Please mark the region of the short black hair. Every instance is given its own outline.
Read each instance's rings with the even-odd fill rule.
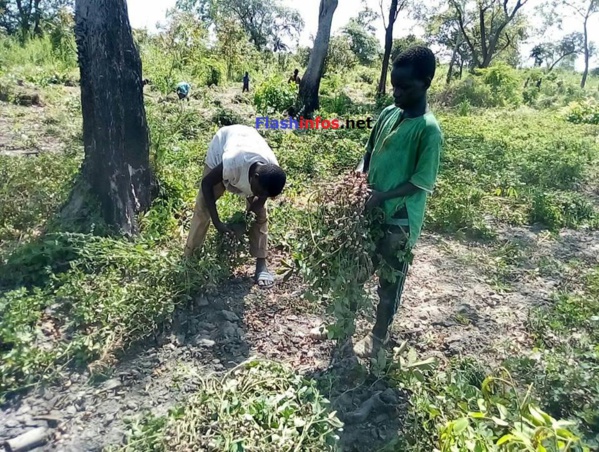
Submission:
[[[269,197],[274,197],[279,195],[282,191],[286,182],[286,173],[277,165],[268,163],[268,164],[259,165],[256,171],[258,175],[260,186],[266,190]]]
[[[400,53],[393,62],[393,68],[404,67],[411,67],[415,76],[422,81],[430,81],[434,78],[436,67],[436,59],[434,54],[428,47],[422,46],[413,46]]]

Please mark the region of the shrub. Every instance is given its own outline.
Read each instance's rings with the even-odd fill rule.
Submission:
[[[599,103],[589,100],[585,102],[579,102],[570,104],[567,109],[565,115],[565,119],[571,123],[580,124],[599,124]]]
[[[293,105],[297,96],[298,89],[295,84],[289,83],[280,76],[273,76],[266,80],[257,87],[254,97],[254,103],[258,112],[264,114],[275,113],[280,113],[285,111]]]

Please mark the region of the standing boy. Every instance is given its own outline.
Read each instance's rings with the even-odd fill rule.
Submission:
[[[243,78],[243,84],[242,93],[245,92],[249,92],[249,74],[246,70],[244,77]]]
[[[410,252],[419,237],[424,217],[427,196],[432,193],[436,181],[442,144],[442,134],[435,116],[428,110],[427,91],[435,74],[436,62],[433,52],[425,47],[417,46],[409,49],[400,54],[393,63],[391,78],[393,89],[394,104],[383,110],[370,136],[364,158],[356,171],[366,173],[372,193],[365,207],[369,210],[380,208],[384,211],[383,237],[378,245],[373,260],[377,268],[382,264],[391,269],[380,276],[378,289],[379,301],[376,312],[376,321],[372,332],[353,346],[356,355],[363,358],[375,355],[388,339],[388,331],[400,302],[409,263]]]
[[[297,69],[295,69],[293,74],[292,74],[288,80],[288,83],[294,82],[297,86],[298,85],[301,83],[301,79],[299,75],[299,70]]]
[[[255,213],[256,219],[249,232],[250,246],[250,254],[256,258],[255,282],[262,287],[271,287],[274,283],[274,275],[268,270],[266,261],[268,240],[267,210],[265,204],[268,198],[274,198],[282,192],[286,181],[286,174],[278,165],[277,159],[267,143],[254,128],[243,125],[233,125],[219,129],[211,142],[207,153],[201,187],[197,196],[189,234],[184,253],[188,258],[203,244],[211,221],[220,233],[233,234],[231,228],[220,220],[216,206],[216,202],[227,190],[246,198],[247,210]]]

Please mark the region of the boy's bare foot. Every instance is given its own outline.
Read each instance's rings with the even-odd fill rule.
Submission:
[[[375,357],[380,349],[386,344],[388,338],[382,339],[377,337],[372,333],[370,333],[354,345],[354,352],[356,356],[363,359],[368,358]]]

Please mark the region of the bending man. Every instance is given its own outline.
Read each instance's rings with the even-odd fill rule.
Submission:
[[[255,282],[262,287],[271,287],[274,282],[274,275],[268,270],[266,261],[268,241],[267,211],[265,204],[268,198],[274,198],[282,192],[286,181],[286,174],[278,165],[277,159],[269,146],[254,128],[242,125],[226,126],[217,131],[208,149],[201,186],[196,199],[195,207],[185,251],[187,257],[191,256],[196,249],[201,247],[204,241],[211,221],[220,233],[233,234],[232,229],[220,220],[215,202],[227,191],[246,197],[247,210],[255,213],[256,219],[252,225],[249,234],[251,255],[256,258]]]

